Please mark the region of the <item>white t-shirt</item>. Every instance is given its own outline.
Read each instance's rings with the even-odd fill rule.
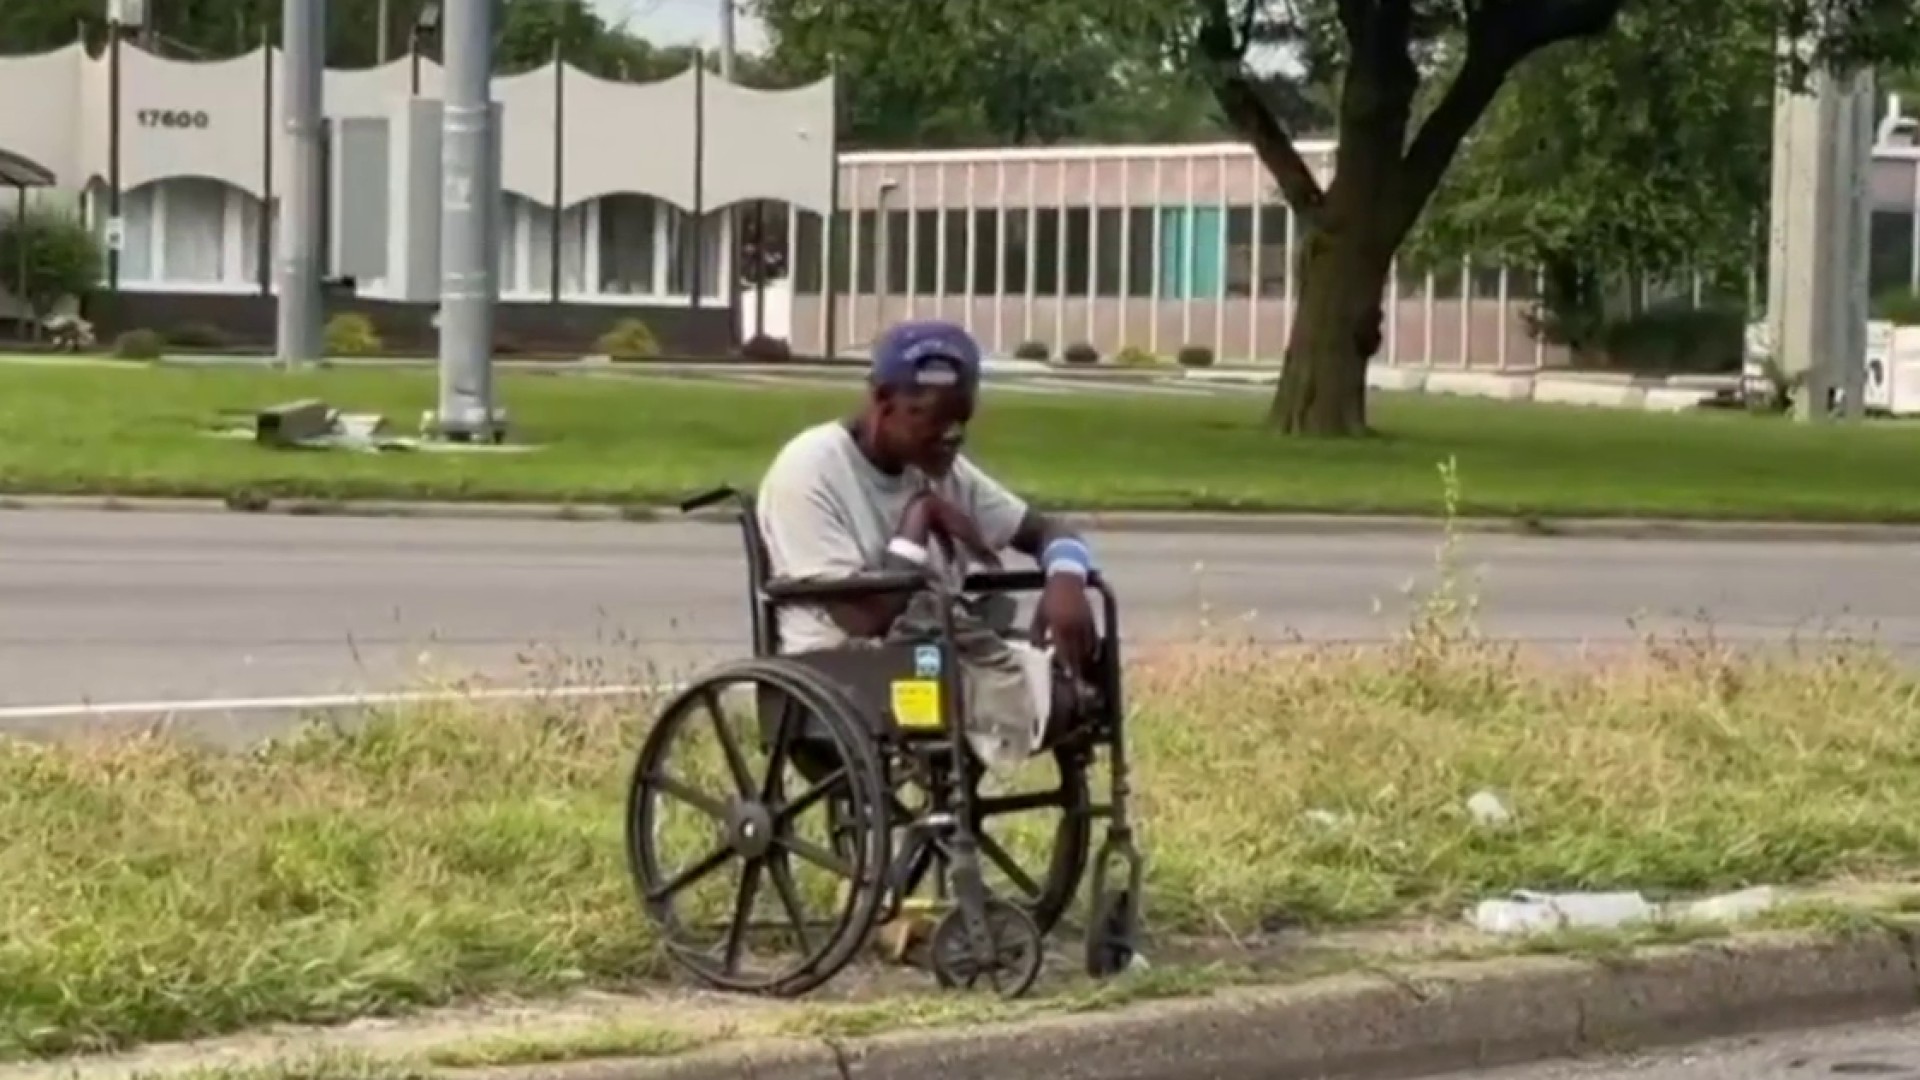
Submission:
[[[1028,511],[1026,503],[961,456],[947,476],[935,482],[913,467],[894,477],[881,472],[862,454],[844,423],[836,421],[809,428],[791,439],[776,456],[757,491],[757,513],[773,576],[799,580],[847,576],[884,568],[886,549],[911,498],[925,487],[969,514],[987,545],[997,553],[1006,550]],[[783,652],[833,647],[845,643],[847,636],[820,608],[795,606],[782,611],[778,629]],[[951,577],[966,573],[966,566],[946,566],[938,544],[928,545],[938,571]]]

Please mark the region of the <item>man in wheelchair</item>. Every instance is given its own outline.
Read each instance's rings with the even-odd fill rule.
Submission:
[[[1089,546],[1060,520],[1034,510],[960,453],[977,408],[981,373],[980,347],[963,328],[945,321],[908,321],[892,327],[875,342],[865,405],[856,415],[812,426],[791,439],[777,455],[758,488],[757,516],[773,577],[788,579],[832,578],[884,570],[922,568],[957,589],[969,570],[1000,568],[1002,551],[1013,550],[1033,558],[1047,572],[1031,641],[1013,627],[1014,601],[1005,595],[979,599],[956,612],[955,641],[966,688],[968,740],[989,767],[1025,758],[1039,748],[1051,717],[1083,714],[1074,704],[1090,691],[1083,676],[1092,660],[1097,636],[1086,582],[1094,567]],[[783,610],[776,628],[782,651],[791,653],[925,635],[939,625],[938,599],[924,591],[912,596],[888,595]]]

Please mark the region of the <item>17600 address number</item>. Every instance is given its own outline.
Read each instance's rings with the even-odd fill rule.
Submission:
[[[199,110],[159,109],[141,109],[136,112],[136,121],[139,126],[145,128],[190,129],[206,129],[210,124],[210,118],[207,112]]]

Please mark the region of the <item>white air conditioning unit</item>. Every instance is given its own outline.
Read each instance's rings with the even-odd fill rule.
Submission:
[[[109,0],[108,9],[109,21],[125,28],[135,28],[144,26],[146,21],[147,7],[146,0]]]

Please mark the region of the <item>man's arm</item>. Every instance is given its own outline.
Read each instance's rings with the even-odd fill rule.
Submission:
[[[1084,541],[1077,530],[1060,517],[1029,509],[1022,519],[1013,536],[1009,546],[1037,562],[1041,561],[1043,555],[1050,544],[1060,540]]]
[[[850,577],[877,569],[867,565],[836,500],[821,478],[822,470],[806,461],[778,460],[763,481],[759,493],[758,518],[774,574],[794,580],[814,580]],[[881,637],[903,611],[909,597],[894,595],[876,595],[820,604],[820,608],[842,631],[855,638]]]

